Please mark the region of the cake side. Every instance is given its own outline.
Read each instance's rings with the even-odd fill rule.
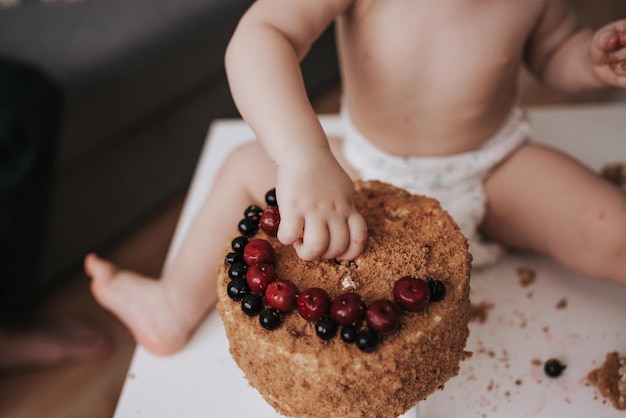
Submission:
[[[260,328],[258,318],[248,316],[225,294],[228,277],[226,266],[218,270],[218,309],[223,319],[233,357],[250,382],[277,411],[287,416],[334,416],[339,417],[364,416],[391,417],[400,415],[438,388],[458,372],[468,334],[470,256],[467,250],[467,242],[454,222],[434,199],[412,195],[402,190],[377,182],[358,182],[357,187],[356,206],[366,219],[369,231],[368,242],[362,255],[350,262],[323,260],[304,262],[298,258],[292,247],[283,247],[275,239],[259,234],[271,241],[276,253],[276,270],[279,277],[291,280],[300,288],[321,287],[333,297],[347,291],[357,291],[368,304],[376,299],[391,298],[395,281],[405,275],[442,280],[447,292],[443,301],[431,303],[420,313],[402,313],[400,330],[385,338],[374,353],[364,353],[337,338],[325,342],[316,335],[314,324],[305,320],[296,313],[286,315],[281,328],[271,331]]]

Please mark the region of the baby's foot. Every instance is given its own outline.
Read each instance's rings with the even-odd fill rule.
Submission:
[[[91,290],[95,298],[101,305],[115,314],[130,330],[138,344],[156,354],[163,355],[170,354],[177,351],[186,344],[195,325],[189,322],[181,310],[181,304],[175,303],[164,282],[160,280],[151,279],[129,271],[119,269],[111,263],[93,254],[89,254],[85,259],[85,272],[92,278]]]

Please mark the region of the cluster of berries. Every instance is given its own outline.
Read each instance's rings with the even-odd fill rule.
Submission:
[[[379,299],[367,305],[357,292],[345,292],[332,299],[324,289],[314,287],[300,291],[292,281],[278,278],[274,267],[275,255],[272,245],[265,239],[251,239],[260,227],[268,236],[276,236],[280,219],[274,188],[266,195],[267,208],[263,210],[256,206],[250,206],[244,212],[244,217],[239,224],[239,231],[242,235],[234,239],[231,244],[233,251],[228,253],[225,260],[230,280],[227,287],[227,293],[232,300],[240,302],[242,311],[249,316],[259,315],[260,326],[272,331],[282,324],[284,315],[296,310],[304,319],[315,323],[316,334],[323,340],[330,340],[340,333],[340,338],[346,343],[355,343],[358,348],[366,353],[375,351],[382,337],[391,335],[399,328],[401,311],[420,312],[431,302],[439,301],[446,295],[443,281],[405,276],[395,282],[393,292],[394,303],[388,299]]]

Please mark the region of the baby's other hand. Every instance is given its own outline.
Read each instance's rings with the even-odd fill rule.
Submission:
[[[367,227],[363,218],[358,212],[354,204],[354,187],[351,180],[328,149],[312,149],[302,156],[279,166],[277,181],[276,193],[281,215],[281,219],[277,238],[285,245],[293,245],[299,257],[305,260],[313,260],[319,258],[349,260],[356,258],[363,250],[367,237]]]
[[[595,73],[599,80],[609,86],[626,88],[626,18],[612,23],[603,27],[596,32],[593,39],[591,47],[591,54]]]

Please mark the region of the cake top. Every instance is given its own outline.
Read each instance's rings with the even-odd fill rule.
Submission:
[[[363,254],[351,261],[324,260],[304,261],[299,258],[292,246],[282,246],[274,236],[280,219],[274,195],[269,194],[269,208],[261,212],[258,208],[251,207],[246,210],[247,218],[260,218],[261,231],[244,219],[239,227],[240,231],[250,237],[250,243],[245,246],[246,252],[251,247],[272,247],[268,249],[254,249],[256,253],[273,252],[267,264],[259,273],[255,260],[247,263],[245,274],[251,292],[260,296],[245,295],[242,306],[254,305],[248,314],[256,314],[262,310],[264,303],[283,311],[294,310],[295,293],[299,293],[297,299],[299,315],[261,312],[261,324],[271,330],[283,325],[294,338],[310,335],[311,331],[305,320],[316,322],[329,314],[337,319],[330,307],[331,301],[348,293],[356,294],[363,307],[366,318],[360,317],[358,322],[365,318],[367,327],[393,341],[396,328],[419,329],[425,332],[446,314],[446,310],[457,308],[446,303],[420,304],[414,300],[407,302],[401,293],[424,292],[428,303],[432,293],[439,293],[432,298],[439,301],[447,292],[452,295],[451,300],[457,300],[467,287],[471,257],[467,249],[467,242],[456,224],[436,200],[423,196],[413,195],[406,191],[378,181],[356,181],[355,206],[365,218],[368,226],[368,238]],[[327,298],[321,315],[303,313],[302,305],[309,300]],[[316,332],[324,341],[335,335],[338,320],[333,324],[316,324]],[[281,286],[278,296],[283,297],[291,283],[295,284],[295,291],[291,291],[294,303],[279,302],[277,307],[272,304],[277,286]],[[384,318],[398,314],[397,324],[377,326],[378,318],[370,319],[370,310],[378,310]],[[311,344],[301,350],[318,350],[318,344]],[[330,326],[330,330],[319,330],[320,326]],[[357,345],[365,351],[374,348]],[[279,309],[285,304],[290,309]]]

